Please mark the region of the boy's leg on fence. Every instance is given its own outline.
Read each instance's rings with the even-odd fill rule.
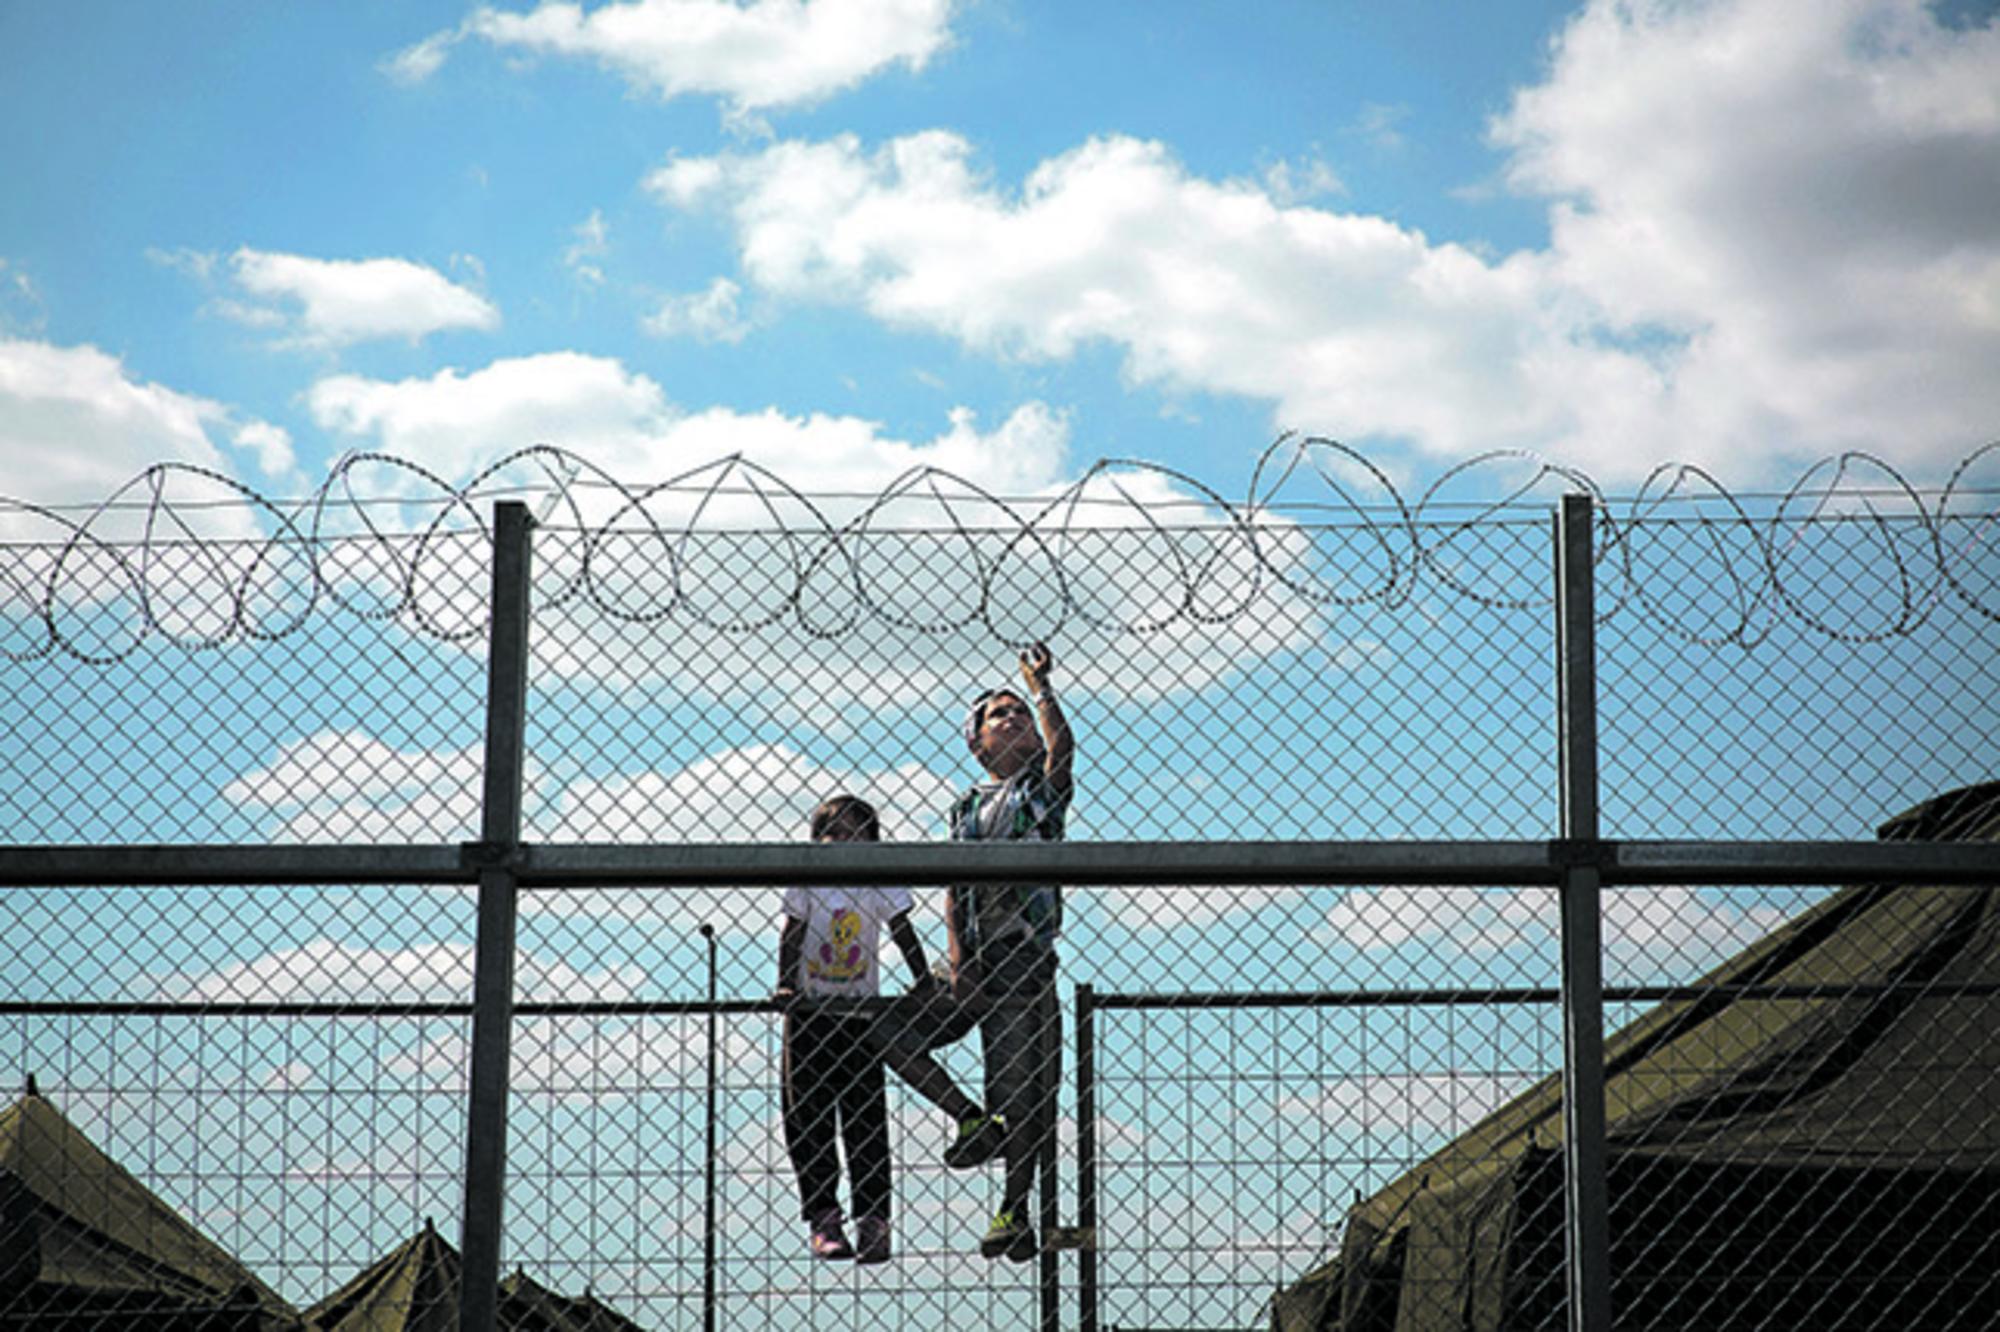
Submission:
[[[1015,1211],[1024,1220],[1048,1126],[1044,1124],[1041,1078],[1044,1067],[1043,1029],[1049,999],[1053,999],[1054,958],[1017,948],[995,963],[987,979],[992,1004],[981,1026],[987,1081],[988,1103],[1006,1119],[1006,1175],[1001,1211]]]
[[[922,993],[903,996],[889,1006],[876,1025],[871,1041],[886,1065],[918,1093],[958,1122],[980,1114],[982,1107],[966,1095],[934,1057],[931,1051],[959,1040],[977,1025],[978,1007],[958,1002],[942,985]]]

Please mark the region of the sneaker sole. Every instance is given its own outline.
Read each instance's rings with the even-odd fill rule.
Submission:
[[[1037,1255],[1038,1251],[1033,1231],[1026,1232],[998,1239],[982,1238],[980,1249],[982,1256],[989,1259],[1005,1257],[1017,1263],[1029,1261]]]

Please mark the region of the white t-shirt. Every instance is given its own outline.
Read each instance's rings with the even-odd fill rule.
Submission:
[[[823,996],[871,996],[879,993],[880,932],[885,922],[912,909],[912,899],[907,887],[854,887],[790,887],[784,893],[784,914],[806,923],[800,992]]]

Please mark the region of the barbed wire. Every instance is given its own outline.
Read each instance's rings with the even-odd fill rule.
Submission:
[[[1744,496],[1695,465],[1662,465],[1630,496],[1613,499],[1588,475],[1525,450],[1492,450],[1450,467],[1411,502],[1373,459],[1339,440],[1284,435],[1259,455],[1244,498],[1234,501],[1188,473],[1143,459],[1101,459],[1056,493],[1005,496],[938,467],[911,468],[876,493],[807,492],[739,453],[636,487],[575,452],[542,443],[505,455],[459,486],[417,461],[377,451],[343,454],[309,497],[270,498],[231,476],[185,462],[155,463],[95,506],[66,508],[0,497],[0,520],[45,527],[49,535],[0,543],[0,658],[22,665],[56,653],[97,665],[125,660],[151,637],[189,651],[285,638],[329,608],[454,643],[484,636],[484,604],[453,619],[450,588],[481,591],[462,563],[491,544],[483,504],[502,496],[531,500],[551,558],[538,554],[537,607],[583,603],[616,623],[653,626],[681,615],[718,633],[747,634],[790,620],[811,639],[839,639],[869,622],[930,636],[979,630],[1010,644],[995,608],[1026,598],[1037,607],[1037,637],[1077,628],[1104,634],[1153,634],[1174,625],[1219,626],[1243,618],[1261,597],[1281,592],[1323,609],[1400,608],[1424,585],[1496,610],[1535,610],[1551,604],[1545,576],[1511,591],[1478,567],[1470,539],[1501,525],[1543,521],[1551,489],[1587,493],[1595,504],[1601,617],[1636,613],[1690,644],[1751,647],[1785,618],[1841,643],[1875,643],[1913,633],[1947,600],[2000,622],[2000,489],[1979,479],[1983,467],[2000,473],[2000,440],[1966,455],[1941,490],[1923,492],[1882,459],[1853,451],[1815,464],[1784,492]],[[901,608],[891,576],[870,567],[882,542],[948,540],[967,579],[955,610],[923,615]],[[741,594],[706,605],[708,537],[763,538],[779,591],[757,604]],[[1106,605],[1132,592],[1130,560],[1111,573],[1079,549],[1104,534],[1139,535],[1167,587],[1148,585],[1135,613]],[[1865,562],[1892,592],[1857,601],[1850,583],[1828,592],[1814,567]],[[1821,535],[1856,529],[1872,553],[1866,562],[1841,548],[1816,550]],[[182,482],[219,491],[207,498],[175,494]],[[936,580],[938,559],[916,576]],[[1193,509],[1202,522],[1166,517]]]

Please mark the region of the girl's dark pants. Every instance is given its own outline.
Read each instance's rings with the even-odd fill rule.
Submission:
[[[800,1192],[802,1218],[810,1223],[839,1204],[840,1161],[835,1138],[844,1146],[852,1188],[853,1216],[890,1217],[892,1182],[883,1066],[869,1039],[872,1024],[869,1019],[807,1010],[787,1015],[785,1024],[782,1085],[783,1129]]]

